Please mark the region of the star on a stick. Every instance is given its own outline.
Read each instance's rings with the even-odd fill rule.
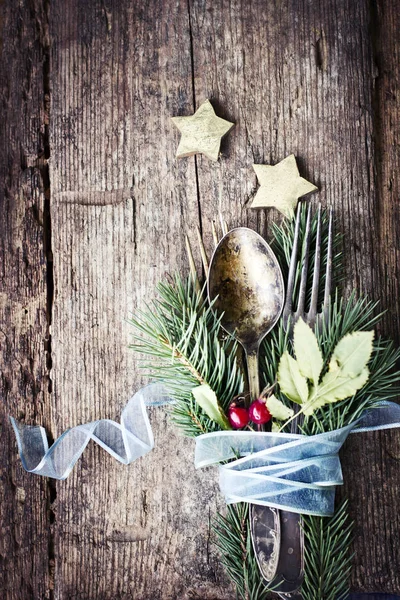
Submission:
[[[256,173],[260,186],[254,198],[250,208],[258,208],[273,207],[277,209],[286,216],[291,216],[293,213],[299,198],[306,194],[319,190],[316,186],[300,176],[296,162],[295,156],[291,154],[280,162],[274,166],[254,164],[253,167]]]
[[[181,158],[191,156],[199,153],[203,154],[213,161],[217,161],[219,154],[221,141],[222,137],[228,133],[234,124],[217,116],[209,100],[206,100],[192,116],[184,117],[172,117],[172,121],[180,131],[182,135],[176,154],[177,158]]]

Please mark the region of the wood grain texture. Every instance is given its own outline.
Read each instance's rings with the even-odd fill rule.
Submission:
[[[7,283],[2,300],[3,364],[4,427],[7,452],[1,459],[3,483],[1,559],[6,596],[12,598],[176,600],[230,600],[234,596],[211,542],[210,520],[222,505],[213,471],[193,471],[193,441],[182,439],[160,409],[150,411],[156,439],[155,451],[127,468],[91,444],[68,479],[55,485],[23,473],[5,415],[10,411],[30,422],[46,423],[54,438],[69,426],[99,418],[118,418],[131,393],[146,381],[128,347],[131,333],[125,319],[153,296],[155,283],[167,272],[187,271],[184,236],[187,231],[195,248],[195,228],[199,221],[208,251],[212,246],[211,221],[221,211],[229,226],[248,225],[267,235],[271,221],[281,218],[277,212],[247,209],[257,185],[252,163],[276,163],[292,152],[297,157],[301,175],[321,188],[309,201],[335,207],[339,227],[345,235],[346,289],[369,293],[388,310],[381,331],[399,341],[398,230],[399,172],[399,2],[336,0],[321,1],[151,0],[144,4],[127,0],[53,0],[50,5],[50,38],[47,34],[47,3],[19,0],[16,14],[12,0],[5,0],[0,98],[5,111],[1,138],[12,142],[1,150],[1,198],[7,217],[2,224],[2,277]],[[353,589],[400,593],[399,432],[352,436],[344,454],[345,489],[356,525]],[[201,156],[175,160],[179,134],[169,117],[190,115],[209,97],[218,115],[237,124],[223,141],[218,164]],[[50,158],[50,198],[44,160],[46,139],[44,101],[51,85]],[[49,362],[45,346],[51,320],[52,393],[48,392]],[[54,303],[45,257],[51,248],[54,259]],[[13,77],[3,67],[12,64]]]
[[[374,188],[373,201],[369,210],[375,229],[371,257],[371,292],[373,297],[380,301],[381,308],[387,312],[382,321],[381,333],[399,342],[400,325],[399,304],[399,201],[400,197],[399,178],[400,154],[398,141],[400,109],[399,88],[400,78],[399,45],[400,7],[398,2],[388,3],[379,2],[370,4],[369,29],[373,58],[373,83],[371,93],[373,164],[372,175]],[[357,556],[354,573],[355,585],[360,588],[400,592],[400,516],[397,508],[400,504],[399,474],[400,454],[400,435],[398,430],[368,434],[361,440],[350,440],[345,450],[349,458],[346,464],[345,476],[349,482],[356,467],[359,479],[347,487],[351,504],[352,515],[356,522],[356,537],[354,546]]]
[[[139,8],[139,3],[77,2],[57,3],[52,10],[52,73],[51,178],[53,195],[52,212],[55,292],[53,322],[53,370],[56,435],[72,425],[102,417],[118,418],[131,393],[142,384],[133,353],[128,348],[131,333],[125,319],[153,296],[155,283],[168,271],[186,269],[183,232],[195,227],[199,217],[194,162],[174,160],[179,133],[169,117],[184,111],[192,114],[191,87],[191,62],[187,5],[183,2],[169,3],[151,2]],[[156,436],[156,450],[127,469],[97,447],[90,447],[69,479],[57,486],[55,555],[57,560],[56,597],[162,599],[176,598],[223,599],[232,594],[210,542],[210,517],[223,502],[216,492],[215,474],[193,471],[193,442],[183,439],[168,423],[163,410],[153,410],[151,417]],[[129,197],[114,205],[99,206],[89,198],[131,187]],[[71,205],[65,201],[65,193],[79,193],[82,201]]]
[[[24,471],[19,459],[14,435],[7,416],[11,415],[30,424],[41,424],[51,429],[51,411],[48,355],[49,345],[49,317],[47,309],[52,296],[48,280],[47,260],[51,260],[49,240],[46,235],[48,216],[48,176],[44,161],[46,156],[48,109],[45,84],[48,62],[47,15],[43,6],[19,2],[1,5],[0,30],[1,50],[0,73],[0,213],[0,280],[0,389],[1,405],[0,508],[1,524],[0,547],[0,587],[2,597],[7,599],[36,598],[50,599],[52,559],[51,509],[52,489],[47,480],[33,477]]]

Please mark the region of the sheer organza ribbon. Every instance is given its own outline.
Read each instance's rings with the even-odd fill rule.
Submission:
[[[128,402],[121,414],[121,423],[106,419],[91,422],[87,424],[79,425],[64,432],[49,448],[44,427],[23,425],[10,416],[15,433],[22,463],[26,471],[60,480],[65,479],[69,474],[90,440],[94,441],[115,458],[124,464],[129,464],[150,451],[154,446],[154,439],[145,406],[156,406],[171,402],[163,385],[158,383],[153,383],[139,390]]]
[[[367,412],[351,425],[329,432],[312,436],[267,432],[233,431],[221,431],[205,434],[196,438],[195,462],[196,468],[219,464],[220,488],[225,497],[227,503],[244,502],[270,506],[296,513],[328,516],[334,513],[335,486],[343,484],[342,472],[338,453],[349,434],[391,428],[400,427],[400,405],[390,402],[381,402],[376,408]]]
[[[366,413],[351,425],[329,432],[313,436],[266,432],[236,431],[221,431],[205,434],[196,438],[195,462],[196,468],[220,464],[220,488],[228,503],[245,502],[271,506],[299,513],[326,516],[333,514],[335,487],[343,483],[341,467],[338,452],[349,434],[396,427],[400,427],[400,405],[390,402],[381,402],[378,407]],[[121,423],[106,419],[76,426],[64,432],[49,448],[44,427],[23,425],[11,417],[23,466],[29,472],[61,480],[67,477],[89,442],[93,440],[120,462],[127,465],[149,452],[154,446],[154,439],[145,406],[156,406],[172,402],[162,384],[154,383],[139,390],[129,401],[122,412]]]

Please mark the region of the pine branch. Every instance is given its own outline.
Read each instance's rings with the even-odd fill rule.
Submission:
[[[243,376],[237,364],[237,342],[223,332],[219,319],[202,293],[197,291],[190,277],[185,283],[177,274],[171,283],[162,283],[158,285],[159,299],[153,301],[146,311],[138,311],[136,316],[129,321],[137,329],[133,336],[133,343],[130,347],[142,354],[151,357],[151,362],[147,367],[155,380],[162,380],[176,401],[170,408],[172,419],[188,436],[195,436],[218,429],[217,424],[210,420],[194,400],[191,391],[195,386],[207,383],[215,392],[222,409],[226,411],[233,397],[243,390]]]
[[[216,517],[214,529],[217,539],[216,545],[221,553],[221,560],[230,578],[236,585],[238,597],[244,600],[266,600],[271,589],[266,587],[261,577],[254,554],[250,535],[249,512],[249,505],[244,502],[227,506],[227,513],[225,517],[220,514]]]
[[[191,279],[185,282],[178,276],[171,282],[158,285],[159,298],[131,321],[136,330],[132,348],[151,358],[150,368],[153,378],[164,381],[176,401],[171,410],[173,420],[190,437],[218,429],[196,403],[191,393],[191,388],[206,382],[216,394],[222,409],[226,411],[233,397],[243,390],[243,377],[236,359],[238,347],[234,339],[223,332],[220,322],[202,293],[197,291]],[[351,563],[349,552],[351,529],[346,503],[339,507],[332,518],[304,516],[306,573],[302,590],[303,600],[345,600],[348,595],[348,581]],[[351,398],[322,408],[305,420],[302,427],[303,433],[310,435],[338,428],[356,420],[364,410],[375,406],[378,401],[396,396],[400,389],[400,373],[396,366],[400,353],[390,342],[377,339],[370,364],[370,376],[366,385]],[[244,600],[266,600],[271,589],[266,589],[258,568],[251,543],[247,504],[228,505],[226,517],[217,516],[215,531],[223,562],[232,581],[236,584],[238,597]],[[373,329],[380,317],[376,312],[376,305],[365,299],[357,300],[353,294],[345,304],[337,292],[330,308],[329,323],[316,333],[325,361],[325,368],[334,347],[343,336],[352,331]],[[260,363],[265,386],[275,383],[280,358],[285,350],[291,350],[291,343],[281,321],[264,341],[260,353]],[[280,227],[273,225],[275,239],[272,245],[286,279],[294,237],[294,219]],[[311,290],[317,222],[314,214],[312,225],[308,289]],[[341,256],[338,248],[342,237],[336,235],[334,243],[333,263],[337,283],[341,275]],[[328,214],[322,212],[322,255],[326,261],[328,237]],[[293,301],[296,306],[301,270],[301,258],[297,266]],[[300,248],[305,236],[306,212],[305,205],[302,209],[300,228]],[[322,300],[325,275],[323,262],[320,284],[320,304]],[[285,404],[290,404],[277,388],[273,391]]]
[[[358,419],[365,410],[369,410],[376,406],[379,402],[397,397],[400,392],[400,373],[398,366],[400,355],[400,349],[394,347],[392,342],[378,338],[375,343],[371,360],[369,364],[370,375],[367,384],[352,397],[338,403],[326,406],[318,410],[310,417],[306,418],[302,426],[302,433],[312,435],[346,426]],[[317,328],[316,335],[325,360],[325,372],[332,352],[338,341],[348,333],[358,330],[370,330],[374,328],[382,315],[374,313],[377,305],[365,299],[357,299],[352,295],[344,308],[343,299],[339,299],[337,292],[335,300],[331,305],[328,325],[323,327],[320,332]],[[280,357],[291,345],[284,331],[282,321],[278,326],[264,342],[261,351],[264,381],[265,386],[269,385],[276,380]],[[275,394],[286,404],[290,407],[290,402],[276,389]]]
[[[349,579],[351,568],[351,556],[349,550],[351,541],[353,524],[348,515],[346,500],[337,509],[332,517],[303,516],[303,523],[306,542],[305,547],[305,560],[306,566],[304,582],[301,591],[303,600],[345,600],[349,593]]]
[[[400,372],[397,365],[400,357],[400,352],[392,343],[379,338],[375,343],[372,357],[369,365],[370,375],[367,384],[352,397],[338,403],[323,407],[303,422],[302,431],[306,436],[339,428],[358,420],[364,410],[368,410],[376,406],[378,402],[396,397],[400,392]],[[317,326],[315,332],[325,360],[325,372],[332,352],[339,340],[347,334],[356,331],[373,329],[382,317],[382,313],[377,312],[377,304],[365,298],[357,299],[353,292],[346,302],[335,289],[330,307],[328,323],[319,330]],[[285,350],[291,349],[291,343],[285,335],[282,321],[263,342],[260,355],[265,386],[272,384],[276,379],[280,357]],[[274,236],[273,247],[284,272],[288,272],[294,236],[295,220],[293,219],[280,226],[273,224]],[[314,260],[317,222],[317,213],[311,221],[311,239],[307,289],[311,291]],[[328,239],[328,214],[323,211],[321,215],[321,234],[322,256],[326,260]],[[338,249],[341,242],[341,236],[336,235],[333,244],[334,250],[333,263],[335,278],[338,282],[337,273],[342,273],[341,255]],[[306,205],[302,206],[299,234],[299,244],[301,248],[304,239],[306,226]],[[297,304],[302,261],[302,256],[297,264],[295,289],[293,295],[293,306]],[[319,300],[320,310],[323,299],[324,280],[323,265],[319,288],[320,296]],[[276,390],[281,400],[290,407],[290,402]]]

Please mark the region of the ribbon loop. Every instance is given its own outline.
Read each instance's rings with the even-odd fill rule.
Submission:
[[[121,463],[128,464],[149,452],[154,446],[154,439],[145,406],[155,406],[171,402],[163,385],[158,383],[153,383],[139,390],[128,402],[122,412],[121,419],[121,424],[108,419],[100,420],[77,426],[66,431],[49,448],[44,428],[39,426],[27,426],[18,422],[14,418],[10,418],[16,437],[22,464],[27,471],[60,480],[66,479],[87,445],[91,439],[100,445],[105,450]]]
[[[219,464],[220,488],[225,497],[227,503],[244,502],[270,506],[298,513],[320,516],[331,516],[334,511],[335,487],[343,483],[342,472],[338,452],[350,433],[369,431],[395,427],[400,427],[400,406],[391,402],[381,402],[375,409],[368,412],[355,422],[340,429],[312,436],[266,432],[240,431],[221,431],[202,435],[196,438],[195,463],[196,468]]]
[[[283,508],[290,511],[324,516],[333,513],[335,488],[343,482],[338,452],[350,431],[351,425],[338,430],[313,436],[264,432],[215,432],[199,436],[196,441],[195,466],[199,467],[226,461],[238,456],[242,457],[220,466],[220,488],[225,497],[227,503],[246,502]]]

